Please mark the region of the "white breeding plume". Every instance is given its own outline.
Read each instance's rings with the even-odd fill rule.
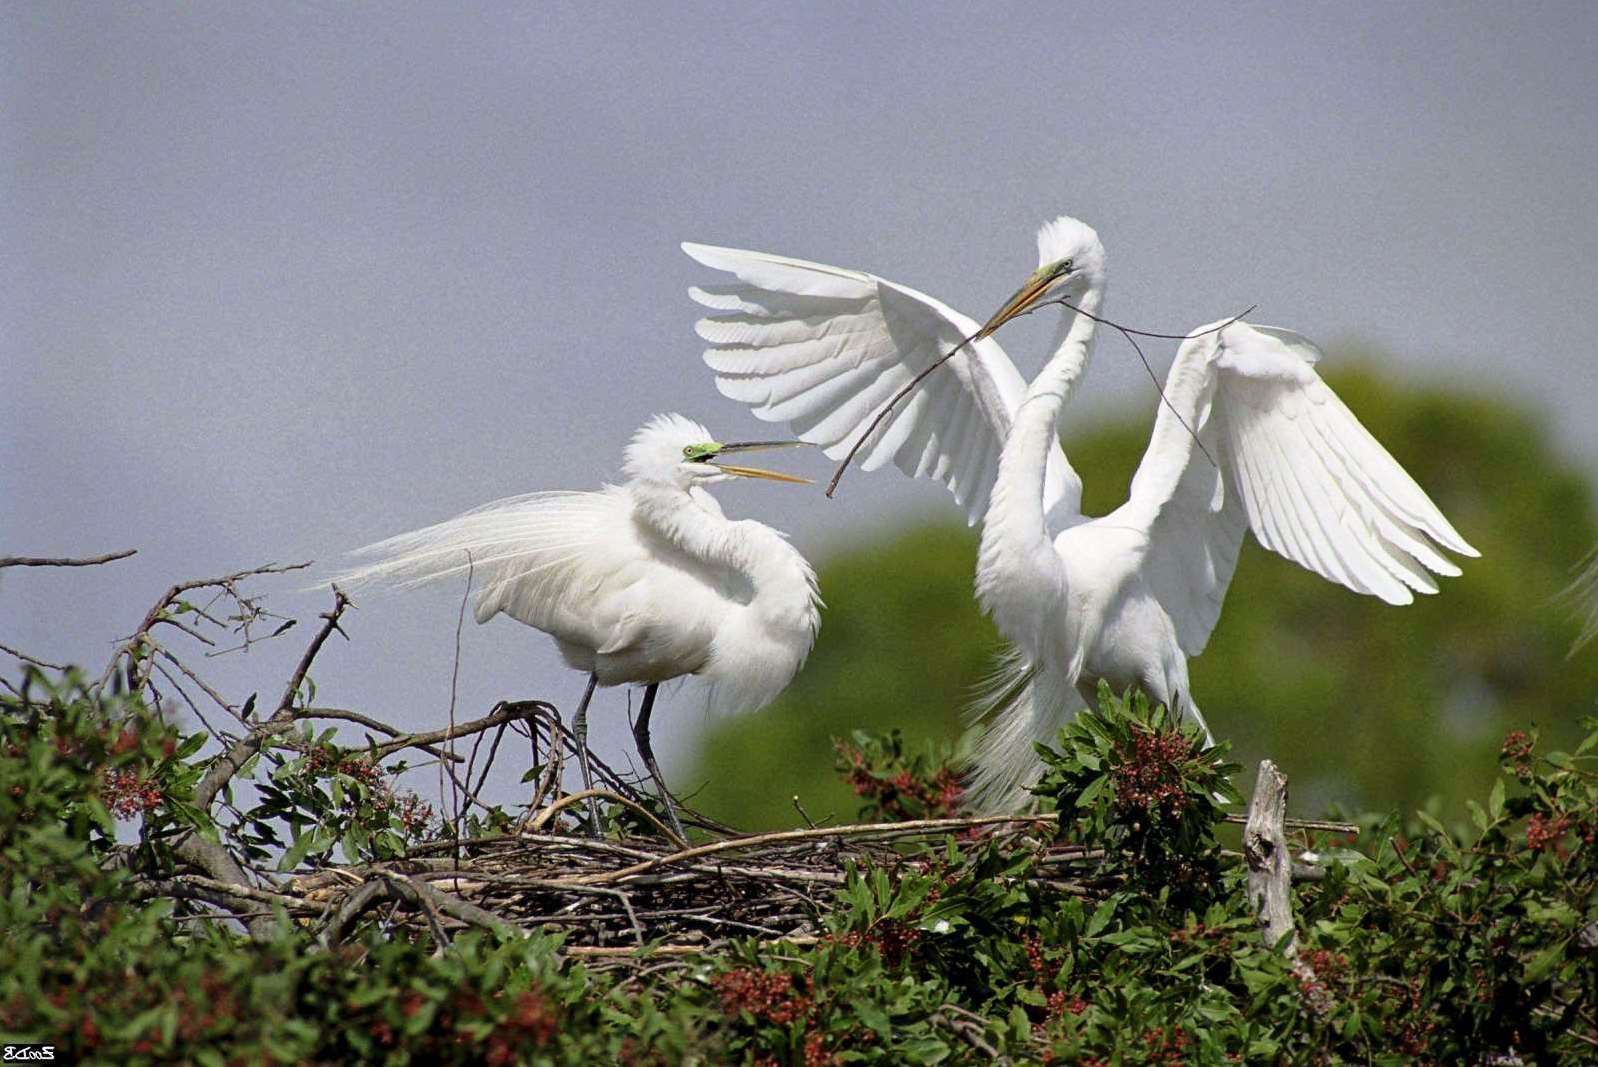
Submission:
[[[966,344],[878,426],[863,450],[866,470],[892,460],[907,474],[939,478],[983,529],[976,584],[978,600],[1019,653],[1004,660],[973,771],[973,796],[981,807],[1019,807],[1042,770],[1032,743],[1047,740],[1107,682],[1118,692],[1134,684],[1208,730],[1190,695],[1186,658],[1201,653],[1219,615],[1246,529],[1272,551],[1354,591],[1400,605],[1437,588],[1426,571],[1455,576],[1460,570],[1433,545],[1477,555],[1407,474],[1314,372],[1320,351],[1296,332],[1235,322],[1197,329],[1182,344],[1170,370],[1151,439],[1124,505],[1100,519],[1081,515],[1081,482],[1058,443],[1058,414],[1088,363],[1106,280],[1105,250],[1091,226],[1063,216],[1043,226],[1038,235],[1040,267],[984,326],[923,294],[869,274],[754,252],[685,244],[689,256],[738,278],[731,286],[690,290],[695,300],[722,313],[698,322],[720,390],[841,459],[894,395],[924,369]],[[1052,355],[1029,387],[990,334],[1013,317],[1066,300]]]
[[[1578,577],[1560,594],[1559,598],[1583,626],[1569,653],[1573,656],[1598,637],[1598,547],[1595,547],[1579,565]]]
[[[573,721],[585,788],[593,788],[586,747],[586,712],[596,686],[646,685],[633,737],[679,835],[683,832],[649,744],[649,721],[659,683],[692,674],[707,682],[709,705],[715,711],[753,710],[768,704],[790,683],[814,644],[821,607],[811,566],[780,532],[756,521],[728,519],[706,487],[735,476],[807,484],[809,480],[733,463],[732,456],[803,444],[797,441],[719,443],[699,424],[674,413],[655,417],[636,433],[625,453],[626,482],[592,491],[540,492],[497,501],[449,520],[356,550],[367,559],[331,577],[342,586],[381,584],[406,587],[471,573],[480,586],[474,617],[482,624],[500,613],[551,635],[566,663],[590,677]],[[599,828],[597,806],[589,800],[593,828]]]

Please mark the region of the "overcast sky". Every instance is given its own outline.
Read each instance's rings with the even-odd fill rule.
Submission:
[[[982,318],[1035,266],[1034,229],[1062,211],[1095,224],[1110,251],[1110,313],[1143,328],[1178,331],[1257,302],[1256,319],[1297,328],[1332,348],[1353,340],[1390,352],[1397,372],[1487,388],[1545,410],[1565,453],[1597,472],[1594,262],[1598,247],[1598,4],[1337,3],[1333,5],[1050,4],[460,5],[5,4],[0,21],[0,554],[83,555],[136,546],[139,556],[95,571],[7,570],[0,582],[0,642],[97,667],[170,583],[266,562],[317,559],[515,492],[592,486],[615,474],[623,442],[651,412],[681,410],[728,440],[764,430],[709,382],[684,289],[707,276],[677,249],[687,239],[768,250],[881,272]],[[449,698],[458,590],[368,599],[317,668],[321,699],[422,727],[440,726]],[[772,483],[728,488],[727,509],[784,527],[813,558],[897,522],[952,510],[939,490],[888,471],[850,476],[838,500]],[[582,688],[537,635],[503,620],[465,631],[457,702],[463,718],[513,694],[573,703]],[[1142,371],[1107,337],[1073,415],[1154,401]],[[305,630],[271,649],[206,664],[234,697],[282,685]],[[624,696],[609,692],[594,711],[600,754],[625,756]],[[699,714],[666,702],[654,721],[668,769]],[[1025,322],[1005,342],[1027,375],[1038,367],[1042,328]],[[279,611],[311,612],[326,601],[280,584]],[[829,468],[818,455],[788,464],[819,477]]]

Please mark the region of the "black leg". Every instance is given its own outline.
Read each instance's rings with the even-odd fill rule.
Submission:
[[[583,786],[586,791],[594,788],[587,742],[587,709],[597,686],[597,673],[590,675],[587,687],[572,722],[572,731],[575,739]],[[597,798],[589,797],[587,803],[590,820],[590,836],[597,837],[602,836],[602,827]]]
[[[670,822],[678,837],[685,841],[687,837],[675,809],[673,801],[667,789],[652,750],[649,733],[649,722],[658,687],[656,683],[647,686],[639,715],[633,726],[633,734],[638,751],[655,782]]]

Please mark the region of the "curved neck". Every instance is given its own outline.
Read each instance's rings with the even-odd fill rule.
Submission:
[[[1058,434],[1057,421],[1067,397],[1088,366],[1096,323],[1084,315],[1070,313],[1062,325],[1054,353],[1028,388],[1018,409],[1001,454],[999,469],[983,527],[978,565],[977,596],[1004,635],[1024,647],[1041,632],[1040,617],[1054,597],[1064,591],[1065,571],[1050,541],[1043,504],[1049,454]],[[1090,290],[1079,306],[1096,315],[1102,301],[1101,290]]]
[[[1097,323],[1086,316],[1069,312],[1062,322],[1055,350],[1028,388],[1016,412],[1010,433],[1003,448],[987,525],[997,524],[1008,538],[1023,534],[1026,540],[1047,539],[1042,505],[1049,450],[1058,437],[1058,418],[1068,396],[1087,368]],[[1096,315],[1102,302],[1102,292],[1090,289],[1079,304],[1086,311]]]
[[[676,486],[639,482],[631,484],[636,519],[688,557],[710,569],[739,575],[751,585],[748,603],[755,604],[765,593],[792,593],[799,584],[811,589],[811,573],[802,556],[777,532],[757,522],[728,520],[714,498],[701,487],[685,490]]]

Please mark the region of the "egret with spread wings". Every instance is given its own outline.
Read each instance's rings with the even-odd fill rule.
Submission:
[[[1239,322],[1196,330],[1178,349],[1149,445],[1124,505],[1102,518],[1081,515],[1081,481],[1058,445],[1057,417],[1089,362],[1106,276],[1105,251],[1092,227],[1065,216],[1044,225],[1038,235],[1040,266],[1007,304],[983,326],[913,289],[864,273],[759,253],[687,244],[690,257],[736,277],[734,284],[691,290],[694,299],[718,312],[697,324],[720,390],[841,459],[898,390],[942,357],[967,343],[876,428],[862,450],[866,470],[891,461],[908,474],[942,480],[973,521],[984,519],[975,586],[979,601],[1016,650],[1004,664],[976,756],[972,796],[981,807],[1018,807],[1042,769],[1033,749],[1091,699],[1101,679],[1119,691],[1134,684],[1204,727],[1188,686],[1187,657],[1201,653],[1216,623],[1247,529],[1266,547],[1347,588],[1400,605],[1437,588],[1426,571],[1455,576],[1460,570],[1438,548],[1476,555],[1423,492],[1315,373],[1319,351],[1298,333]],[[991,335],[1010,318],[1064,299],[1051,357],[1029,386]]]
[[[480,586],[474,618],[483,624],[500,613],[551,635],[566,663],[589,676],[573,725],[585,788],[592,788],[586,741],[586,714],[596,686],[645,685],[643,700],[633,730],[638,751],[658,787],[675,831],[684,834],[650,746],[649,722],[660,683],[689,674],[703,679],[712,711],[755,710],[773,701],[802,667],[818,631],[820,603],[811,566],[780,532],[756,521],[728,519],[706,487],[737,476],[805,484],[807,479],[737,464],[735,458],[752,451],[802,444],[796,441],[719,444],[702,425],[675,414],[657,416],[636,433],[625,453],[626,483],[589,491],[533,493],[492,503],[436,525],[396,536],[356,552],[369,558],[332,579],[348,586],[369,583],[411,586],[470,573]],[[599,827],[597,804],[589,798],[592,827]]]

